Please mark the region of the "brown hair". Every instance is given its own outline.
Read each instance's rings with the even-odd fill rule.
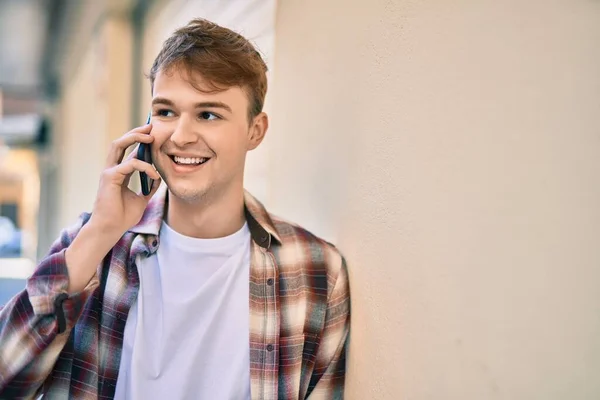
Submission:
[[[267,67],[259,53],[249,41],[239,34],[204,19],[198,18],[192,20],[185,26],[177,30],[165,41],[150,70],[149,77],[152,88],[158,71],[166,71],[174,67],[183,67],[187,69],[188,75],[191,80],[192,72],[198,72],[209,84],[210,88],[199,88],[194,81],[190,82],[196,89],[205,92],[225,90],[230,87],[238,86],[247,92],[250,104],[248,112],[250,120],[262,111],[267,89],[267,81],[266,77]]]

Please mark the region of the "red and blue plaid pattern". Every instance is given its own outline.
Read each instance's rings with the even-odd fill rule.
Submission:
[[[97,274],[82,292],[67,298],[62,304],[67,330],[59,334],[55,303],[57,297],[67,291],[68,275],[65,263],[65,250],[91,215],[85,212],[74,226],[63,231],[35,272],[28,280],[26,288],[0,310],[0,399],[34,398],[42,392],[45,399],[113,399],[115,391],[127,314],[136,298],[140,282],[135,262],[156,252],[167,193],[164,185],[150,202],[139,224],[125,234],[98,267]],[[246,192],[245,197],[246,214],[252,237],[250,277],[250,362],[252,399],[343,399],[346,350],[349,330],[350,300],[347,270],[343,256],[333,246],[298,226],[271,216],[258,201]]]

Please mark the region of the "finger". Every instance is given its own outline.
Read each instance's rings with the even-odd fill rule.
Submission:
[[[109,174],[110,178],[117,184],[123,185],[127,178],[136,171],[141,172],[145,172],[150,179],[157,179],[160,177],[158,173],[151,164],[147,163],[136,158],[132,158],[132,159],[120,164],[115,167],[111,168]]]
[[[116,167],[115,172],[120,175],[125,176],[131,175],[134,171],[142,172],[146,173],[150,179],[157,179],[160,177],[158,173],[154,167],[150,164],[144,161],[140,160],[136,158],[132,158],[125,162],[120,164]]]
[[[121,163],[123,159],[126,150],[131,146],[137,143],[149,143],[153,142],[154,138],[150,135],[146,133],[130,132],[117,139],[112,143],[107,162],[109,167]]]
[[[137,158],[137,151],[139,147],[139,145],[138,145],[127,155],[124,162],[126,162],[132,159]],[[124,182],[124,185],[128,187],[132,174],[131,174],[127,176]]]
[[[133,174],[129,174],[131,175],[126,176],[124,182],[123,181],[123,186],[127,186],[128,188],[132,175],[133,177]]]
[[[154,139],[154,137],[150,135],[150,129],[142,132],[135,130],[129,132],[112,142],[107,159],[107,167],[111,167],[120,163],[123,159],[126,149],[136,143],[151,143]]]
[[[129,131],[129,133],[148,133],[151,131],[152,123],[148,123],[137,127]]]

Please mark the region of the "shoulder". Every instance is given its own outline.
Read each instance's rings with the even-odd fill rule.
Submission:
[[[279,267],[285,271],[294,270],[297,272],[326,275],[328,281],[336,281],[340,275],[346,276],[346,264],[344,256],[338,248],[332,243],[320,237],[297,223],[288,220],[274,215],[270,215],[273,225],[276,229],[280,237],[281,241],[280,245],[274,247],[274,253],[278,259]]]

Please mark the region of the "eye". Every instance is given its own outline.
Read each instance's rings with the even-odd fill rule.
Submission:
[[[202,112],[199,114],[199,118],[205,120],[216,120],[221,118],[218,115],[211,112],[205,111],[206,112]]]
[[[166,117],[170,117],[174,115],[173,111],[168,109],[159,109],[156,113],[157,116]]]

